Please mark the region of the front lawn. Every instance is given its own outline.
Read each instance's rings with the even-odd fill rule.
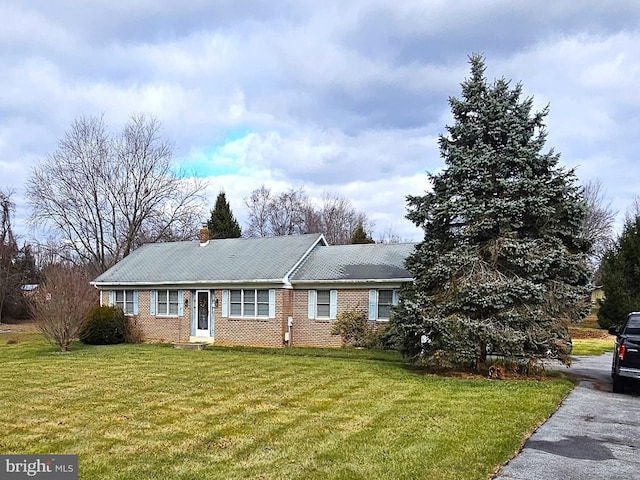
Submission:
[[[485,479],[513,455],[530,432],[554,411],[573,386],[568,380],[539,381],[495,381],[418,375],[403,367],[397,358],[341,351],[282,351],[215,348],[203,351],[175,350],[165,345],[129,345],[94,347],[74,345],[70,354],[57,354],[39,335],[23,336],[18,344],[7,344],[7,335],[0,335],[0,432],[0,453],[78,453],[81,479]]]

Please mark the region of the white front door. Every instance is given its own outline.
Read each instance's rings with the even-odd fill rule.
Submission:
[[[206,290],[198,290],[196,293],[196,337],[210,337],[210,324],[211,320],[210,315],[211,310],[210,307],[210,291]]]

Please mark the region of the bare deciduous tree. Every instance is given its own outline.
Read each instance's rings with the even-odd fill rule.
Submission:
[[[72,341],[77,339],[91,309],[97,305],[97,294],[95,288],[89,283],[90,279],[87,270],[80,267],[66,264],[57,264],[49,267],[46,271],[44,281],[35,295],[31,298],[31,309],[33,318],[47,340],[56,345],[64,352],[68,350]]]
[[[71,259],[76,254],[63,242],[50,237],[45,240],[34,245],[34,249],[33,252],[37,268],[41,271],[43,271],[51,265],[59,263],[73,263]]]
[[[399,234],[397,232],[392,226],[389,226],[378,236],[377,243],[392,244],[396,244],[401,243],[401,239]]]
[[[48,156],[39,166],[35,167],[27,183],[27,196],[32,206],[31,223],[50,228],[74,251],[77,263],[90,265],[94,274],[104,271],[143,243],[165,240],[180,240],[196,236],[202,212],[204,185],[199,179],[187,180],[173,170],[171,144],[159,136],[160,126],[156,119],[134,114],[119,136],[111,136],[101,117],[83,117],[76,120],[60,142],[56,151]]]
[[[249,224],[246,230],[247,235],[251,237],[265,237],[270,235],[269,224],[269,210],[272,199],[270,190],[263,185],[258,189],[254,190],[249,197],[245,198],[244,202],[249,211]]]
[[[307,196],[303,189],[290,189],[274,197],[270,207],[269,216],[269,221],[272,235],[277,236],[293,235],[307,233],[306,225],[304,224],[305,216],[305,208],[309,201]]]
[[[249,211],[249,224],[246,230],[247,236],[270,236],[291,235],[309,233],[323,233],[330,244],[350,244],[352,236],[359,224],[369,227],[367,218],[365,214],[357,211],[349,200],[339,194],[324,192],[317,207],[303,189],[291,189],[279,194],[273,194],[270,189],[263,186],[255,190],[245,200],[245,204]]]
[[[586,183],[583,188],[583,196],[584,200],[587,204],[588,212],[584,220],[583,227],[585,232],[585,236],[592,242],[592,249],[588,259],[590,268],[594,273],[598,268],[605,253],[609,250],[613,243],[614,239],[614,223],[617,212],[612,207],[610,202],[606,202],[605,197],[606,193],[603,188],[602,181],[598,179]]]
[[[307,233],[305,223],[308,202],[308,198],[303,189],[290,189],[274,196],[269,188],[262,186],[252,192],[250,196],[245,199],[245,204],[249,211],[249,224],[247,230],[248,236],[280,236]]]
[[[320,224],[322,231],[330,244],[336,245],[341,244],[350,244],[353,234],[360,224],[366,229],[369,227],[367,218],[365,214],[356,210],[349,199],[339,194],[335,193],[324,192],[321,198],[318,211],[320,219]]]

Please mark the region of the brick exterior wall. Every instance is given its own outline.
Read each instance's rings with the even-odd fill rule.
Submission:
[[[308,290],[293,290],[293,315],[294,319],[292,333],[292,346],[342,347],[342,340],[340,336],[330,334],[335,320],[321,319],[308,319]],[[353,309],[361,311],[364,315],[368,317],[368,289],[348,290],[337,290],[337,314]]]
[[[142,331],[144,338],[152,341],[173,342],[185,342],[189,340],[191,329],[191,317],[189,308],[184,308],[184,313],[182,317],[170,316],[150,315],[150,291],[146,290],[139,290],[138,297],[138,313],[136,320]],[[185,298],[187,298],[188,291],[185,291]]]
[[[236,318],[230,317],[226,318],[222,316],[222,290],[215,290],[215,296],[218,300],[218,305],[215,309],[214,344],[235,346],[240,345],[249,346],[272,347],[277,348],[285,346],[283,342],[284,337],[283,324],[286,325],[285,299],[290,292],[277,288],[275,299],[275,319],[257,318]]]
[[[189,341],[191,328],[190,308],[184,308],[184,315],[180,317],[152,316],[150,313],[150,291],[146,290],[138,290],[138,315],[132,317],[141,330],[145,341],[160,342],[184,342]],[[102,291],[102,305],[108,305],[109,298],[108,291]],[[187,298],[188,291],[185,291],[185,298]]]
[[[291,346],[305,346],[338,348],[342,346],[341,336],[330,334],[335,320],[308,318],[308,290],[275,289],[275,319],[259,318],[226,318],[222,316],[222,290],[215,290],[211,301],[218,300],[218,304],[214,308],[214,345],[271,347],[278,348],[287,346],[284,340],[288,327],[288,318],[293,317],[293,326],[291,330]],[[144,339],[150,341],[177,342],[189,341],[191,334],[191,290],[184,290],[184,297],[188,302],[184,309],[184,314],[179,317],[150,316],[150,292],[146,290],[138,290],[138,314],[135,318],[143,333]],[[344,289],[337,292],[337,314],[352,309],[360,310],[367,317],[369,289]],[[108,291],[101,292],[103,305],[108,305]],[[375,329],[381,322],[370,322]]]

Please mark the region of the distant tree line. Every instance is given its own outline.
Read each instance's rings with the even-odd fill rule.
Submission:
[[[627,214],[622,233],[604,254],[599,271],[599,282],[604,291],[604,299],[599,301],[598,320],[599,325],[604,328],[621,324],[630,312],[640,311],[640,195],[634,201]]]
[[[24,293],[27,285],[39,283],[39,277],[30,245],[24,243],[21,247],[13,232],[11,221],[15,207],[11,192],[0,190],[0,323],[6,318],[15,318],[19,319],[28,317],[29,313]]]
[[[319,200],[313,201],[303,188],[295,189],[290,189],[280,193],[273,193],[268,187],[262,186],[252,192],[245,200],[249,218],[246,232],[248,236],[260,237],[314,233],[323,233],[328,242],[335,245],[352,243],[355,233],[358,241],[362,241],[362,232],[365,238],[370,238],[368,231],[371,225],[365,213],[357,211],[350,200],[337,193],[324,192]]]

